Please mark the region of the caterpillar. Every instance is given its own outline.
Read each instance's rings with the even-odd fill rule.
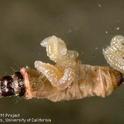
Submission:
[[[13,95],[24,96],[24,98],[29,99],[35,98],[42,99],[48,99],[54,102],[56,102],[64,100],[72,100],[81,99],[87,97],[96,96],[105,97],[111,94],[124,80],[123,81],[124,66],[123,62],[124,62],[123,58],[124,48],[123,50],[124,37],[122,36],[116,36],[112,38],[111,45],[103,50],[103,54],[105,58],[110,65],[111,66],[94,66],[90,65],[82,64],[79,58],[79,53],[76,51],[72,50],[68,50],[66,45],[64,41],[60,38],[57,37],[53,35],[46,38],[41,42],[41,47],[45,47],[47,55],[54,64],[46,63],[45,63],[40,60],[36,60],[34,63],[34,69],[30,68],[24,68],[26,67],[21,68],[17,75],[16,73],[11,76],[11,80],[9,80],[5,77],[1,79],[1,83],[0,81],[1,86],[4,86],[3,90],[1,90],[1,96],[9,96]],[[9,93],[11,88],[12,92],[13,93]]]

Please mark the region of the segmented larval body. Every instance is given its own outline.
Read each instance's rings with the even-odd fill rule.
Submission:
[[[120,35],[116,35],[118,36],[113,37],[111,41],[110,46],[108,46],[105,50],[104,48],[103,53],[105,57],[105,58],[110,66],[124,74],[124,37]]]
[[[10,96],[14,95],[19,96],[25,96],[26,99],[37,98],[43,99],[44,98],[48,99],[55,102],[63,100],[73,100],[91,96],[99,96],[104,97],[112,93],[112,91],[120,85],[124,80],[122,73],[124,73],[124,62],[123,58],[124,52],[124,37],[122,36],[117,36],[113,38],[111,42],[111,46],[107,47],[103,52],[105,57],[107,61],[113,68],[105,66],[94,66],[90,65],[82,64],[81,63],[78,56],[78,51],[68,50],[66,45],[64,41],[62,39],[55,37],[57,36],[52,36],[47,38],[41,42],[41,46],[45,47],[46,48],[47,56],[56,64],[43,63],[45,62],[39,61],[35,61],[34,65],[36,69],[26,68],[21,68],[20,71],[12,75],[4,76],[0,79],[0,96]]]
[[[121,73],[109,67],[95,66],[88,65],[82,64],[81,63],[78,56],[78,52],[76,51],[68,50],[63,40],[54,36],[52,36],[47,38],[41,42],[41,45],[46,48],[47,54],[47,56],[56,64],[52,64],[41,62],[43,61],[35,61],[34,65],[37,71],[41,73],[41,75],[45,77],[47,80],[47,82],[41,81],[42,82],[44,87],[42,88],[41,88],[40,92],[36,93],[38,91],[35,91],[35,95],[31,95],[38,98],[46,98],[52,101],[59,101],[64,100],[79,99],[90,96],[99,96],[104,97],[108,95],[120,84],[122,80],[122,76]],[[46,85],[50,84],[50,86]]]

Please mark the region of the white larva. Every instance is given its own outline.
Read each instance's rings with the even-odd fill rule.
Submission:
[[[108,48],[103,49],[103,54],[106,60],[110,66],[124,74],[124,36],[118,35],[114,37],[113,37],[111,41],[110,46],[106,47]]]

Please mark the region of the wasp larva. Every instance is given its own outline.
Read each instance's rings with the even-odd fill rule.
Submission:
[[[124,73],[124,37],[120,35],[118,35],[112,38],[110,46],[108,46],[105,50],[104,48],[103,53],[105,57],[105,58],[110,65],[110,66],[119,71],[123,73]]]
[[[69,100],[80,99],[86,97],[95,96],[99,96],[104,97],[111,94],[114,89],[118,87],[122,82],[123,81],[123,77],[122,73],[124,72],[123,62],[124,64],[123,56],[122,56],[124,52],[123,47],[124,38],[121,36],[117,36],[112,39],[111,46],[103,50],[104,55],[107,61],[110,65],[112,67],[102,66],[95,66],[82,64],[80,60],[79,59],[79,55],[77,51],[72,50],[68,50],[66,45],[64,41],[61,39],[55,36],[51,36],[41,41],[41,46],[45,47],[46,49],[47,55],[55,64],[44,63],[44,62],[38,60],[34,62],[35,69],[27,68],[21,68],[18,76],[9,76],[11,77],[11,81],[7,78],[7,82],[6,87],[5,85],[5,80],[0,80],[2,81],[1,86],[4,86],[3,90],[1,89],[2,94],[5,89],[10,83],[9,83],[10,81],[12,85],[16,80],[16,85],[21,83],[22,87],[19,86],[8,88],[8,91],[4,92],[8,95],[16,95],[20,94],[26,96],[24,97],[30,99],[33,98],[45,98],[55,102],[63,100]],[[5,92],[10,92],[10,88],[11,90],[11,94]],[[15,77],[19,77],[20,78],[15,78]]]

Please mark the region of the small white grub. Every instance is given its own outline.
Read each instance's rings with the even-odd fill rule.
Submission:
[[[26,65],[26,67],[24,68],[28,69],[30,67]]]
[[[120,27],[116,27],[116,30],[120,30]]]
[[[99,3],[98,2],[98,7],[101,8],[103,6]]]
[[[108,31],[105,31],[105,34],[108,34]]]

